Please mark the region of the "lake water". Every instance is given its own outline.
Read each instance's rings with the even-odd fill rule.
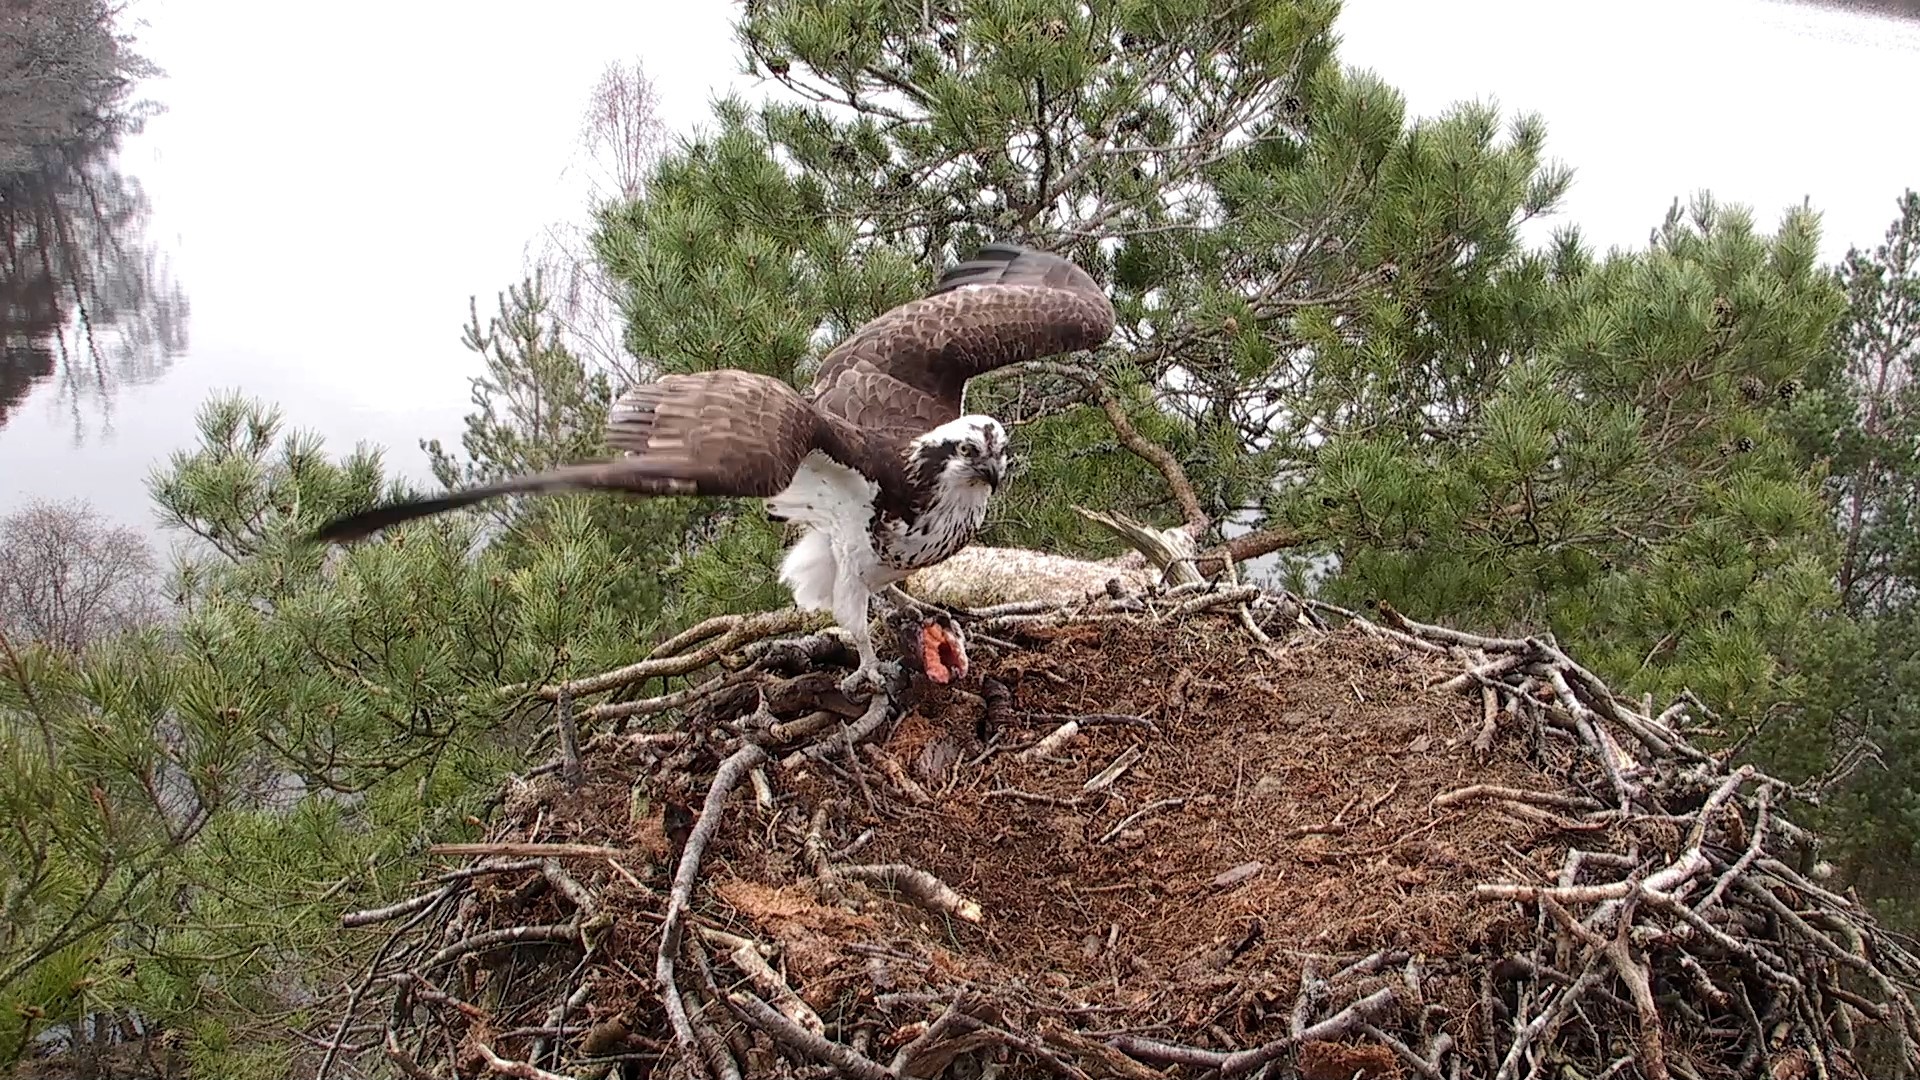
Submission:
[[[737,4],[562,0],[541,9],[432,0],[403,5],[347,0],[328,5],[267,5],[245,0],[135,0],[139,49],[168,73],[144,90],[169,110],[124,144],[115,164],[127,213],[112,234],[119,273],[87,292],[84,326],[63,292],[58,317],[25,327],[15,315],[0,362],[0,513],[36,497],[87,497],[118,522],[152,528],[145,476],[192,439],[193,413],[212,390],[238,388],[280,404],[292,424],[322,433],[336,450],[363,439],[386,447],[391,466],[425,480],[421,437],[457,443],[476,360],[459,342],[473,296],[484,319],[545,228],[581,217],[586,188],[575,159],[580,111],[604,63],[639,57],[658,86],[667,123],[682,132],[704,119],[714,94],[761,91],[738,70],[729,29]],[[1908,134],[1920,88],[1920,0],[1902,0],[1884,12],[1767,0],[1627,0],[1544,11],[1531,0],[1349,0],[1340,25],[1342,60],[1379,71],[1424,115],[1472,97],[1545,114],[1551,152],[1577,169],[1564,214],[1599,244],[1641,244],[1673,198],[1701,188],[1753,206],[1766,224],[1806,196],[1826,217],[1826,256],[1879,241],[1902,186],[1920,186],[1920,143]],[[44,286],[0,255],[7,301]]]

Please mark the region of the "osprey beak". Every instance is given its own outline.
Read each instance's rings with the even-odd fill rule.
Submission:
[[[1006,468],[1003,460],[992,458],[984,458],[972,465],[972,472],[974,476],[986,482],[990,488],[996,491],[1005,479]]]

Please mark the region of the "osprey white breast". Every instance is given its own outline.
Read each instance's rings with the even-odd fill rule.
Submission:
[[[610,410],[605,436],[614,458],[559,466],[458,491],[400,500],[347,513],[310,534],[315,541],[346,541],[407,521],[507,495],[602,490],[634,496],[692,496],[764,499],[771,514],[798,524],[803,534],[781,562],[779,576],[801,608],[831,611],[859,648],[860,664],[842,688],[883,682],[868,626],[868,602],[879,592],[963,549],[985,525],[988,501],[1006,477],[1006,431],[990,417],[961,415],[968,380],[1009,365],[1097,346],[1113,332],[1114,311],[1102,288],[1082,269],[1063,256],[996,241],[942,272],[925,293],[863,323],[826,354],[805,391],[771,375],[730,368],[667,374],[626,389]]]

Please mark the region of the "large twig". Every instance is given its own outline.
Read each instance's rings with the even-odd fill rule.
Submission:
[[[815,614],[790,608],[746,616],[730,615],[713,618],[657,646],[647,659],[567,683],[539,687],[536,695],[547,700],[557,700],[563,691],[575,698],[596,694],[652,678],[674,677],[689,674],[713,663],[746,644],[782,634],[798,631],[819,620]],[[526,691],[524,685],[505,688],[503,694]],[[690,652],[682,651],[697,643],[700,647]]]
[[[1120,402],[1097,374],[1082,366],[1058,362],[1036,362],[1025,365],[1026,370],[1042,371],[1076,380],[1095,398],[1123,446],[1150,464],[1161,473],[1180,508],[1184,526],[1189,535],[1197,538],[1204,533],[1211,523],[1184,468],[1170,452],[1143,436],[1133,424]]]
[[[341,916],[341,927],[350,929],[374,924],[414,913],[445,900],[460,887],[460,882],[450,882],[442,888],[382,907],[346,913]]]
[[[922,906],[937,913],[950,915],[971,923],[980,923],[984,916],[979,904],[957,892],[932,874],[911,866],[897,864],[843,865],[834,868],[836,874],[881,885],[906,895]]]
[[[527,944],[563,944],[583,947],[579,926],[571,923],[503,927],[487,931],[464,938],[442,949],[419,966],[422,972],[431,972],[463,956],[505,947]]]
[[[1495,1075],[1495,1080],[1511,1080],[1521,1067],[1528,1047],[1550,1026],[1554,1025],[1592,989],[1604,976],[1604,971],[1598,965],[1599,954],[1596,950],[1589,953],[1580,974],[1571,985],[1561,991],[1546,1007],[1517,1029],[1511,1044]]]
[[[1172,1044],[1126,1035],[1109,1038],[1109,1044],[1138,1059],[1216,1069],[1223,1080],[1242,1075],[1277,1060],[1303,1043],[1337,1039],[1358,1028],[1361,1023],[1375,1020],[1394,1001],[1395,993],[1391,987],[1383,987],[1351,1004],[1326,1020],[1251,1049],[1228,1053]]]
[[[1506,800],[1565,809],[1589,811],[1602,809],[1598,801],[1584,796],[1532,791],[1490,784],[1476,784],[1444,793],[1433,798],[1430,803],[1438,809],[1477,799]]]
[[[659,993],[683,1055],[698,1055],[699,1045],[673,974],[683,925],[698,877],[701,859],[720,827],[727,800],[752,769],[768,760],[766,750],[749,742],[732,753],[721,765],[709,787],[700,817],[688,837],[675,874],[661,928],[655,967]]]
[[[622,858],[632,854],[631,849],[587,844],[498,841],[499,842],[447,843],[430,845],[427,853],[435,855],[478,856],[506,856],[536,859],[569,858]]]
[[[786,980],[767,963],[756,942],[711,927],[699,926],[700,935],[725,950],[729,960],[775,1003],[775,1007],[790,1020],[815,1034],[824,1034],[825,1026],[819,1015],[796,994]]]
[[[932,909],[982,922],[979,904],[906,861],[921,853],[901,843],[897,823],[938,809],[914,799],[871,802],[853,845],[827,835],[836,784],[864,786],[869,775],[843,752],[884,733],[894,701],[878,694],[848,723],[803,694],[775,707],[766,692],[710,696],[713,725],[649,739],[647,790],[700,791],[708,739],[742,737],[706,783],[700,814],[667,812],[667,841],[680,852],[671,890],[657,892],[605,859],[630,854],[618,846],[498,842],[437,847],[439,854],[536,857],[441,874],[436,891],[346,916],[352,926],[410,917],[408,945],[383,970],[424,971],[466,952],[539,943],[590,945],[580,927],[629,914],[661,926],[654,973],[667,1021],[608,1040],[567,1023],[588,987],[631,986],[611,949],[585,951],[569,980],[590,969],[562,1012],[497,1006],[499,1018],[423,982],[392,1026],[426,1015],[456,1030],[427,1031],[406,1051],[389,1030],[387,1060],[411,1078],[447,1071],[455,1046],[484,1043],[528,1060],[468,1060],[505,1075],[564,1066],[552,1050],[576,1037],[587,1060],[664,1058],[662,1066],[722,1076],[764,1074],[769,1047],[838,1074],[879,1078],[941,1068],[957,1053],[1002,1047],[1061,1076],[1153,1074],[1144,1062],[1212,1072],[1219,1080],[1255,1074],[1316,1040],[1355,1040],[1427,1080],[1457,1073],[1515,1079],[1559,1058],[1585,1076],[1749,1074],[1780,1066],[1768,1040],[1781,1033],[1809,1051],[1798,1061],[1808,1077],[1853,1075],[1853,1024],[1883,1022],[1908,1066],[1920,1066],[1920,1020],[1896,983],[1920,968],[1859,906],[1792,867],[1809,835],[1786,819],[1785,800],[1799,793],[1751,767],[1730,770],[1700,755],[1653,702],[1617,698],[1548,640],[1491,638],[1413,623],[1381,604],[1382,627],[1332,605],[1308,603],[1435,670],[1417,684],[1479,697],[1463,736],[1494,750],[1491,731],[1533,740],[1535,779],[1478,784],[1470,772],[1432,800],[1437,824],[1467,814],[1515,811],[1591,835],[1544,879],[1477,884],[1481,899],[1522,903],[1536,936],[1480,973],[1454,963],[1438,978],[1461,980],[1440,992],[1402,950],[1308,959],[1286,1036],[1248,1049],[1227,1033],[1249,993],[1244,985],[1192,1003],[1163,988],[1139,1003],[1101,994],[1101,980],[1061,988],[1070,1008],[1010,970],[929,962],[912,930],[836,943],[865,960],[879,994],[860,993],[861,967],[820,977],[805,943],[768,924],[779,951],[703,924],[700,938],[720,948],[746,979],[723,989],[685,928],[729,799],[773,753],[813,736],[787,763],[822,763],[770,778],[751,846],[819,881],[817,898],[892,922],[845,890],[846,879],[865,878]],[[1220,618],[1221,608],[1299,603],[1283,593],[1177,575],[1185,584],[1006,606],[994,614],[1024,627]],[[705,686],[777,687],[815,660],[762,637]],[[1104,796],[1040,794],[1019,774],[981,775],[977,787],[946,785],[939,805],[971,790],[981,799],[1050,804],[1079,816]],[[491,928],[552,904],[546,885],[578,913],[567,925]],[[724,620],[669,644],[685,655],[716,648],[743,623]],[[1145,791],[1101,841],[1180,802]],[[873,757],[902,791],[913,792],[915,760],[897,747]],[[1061,743],[1091,726],[1104,702],[1073,700]],[[1091,936],[1088,956],[1124,956],[1125,917],[1111,918],[1103,947]],[[473,876],[537,870],[516,889],[465,889]],[[590,1015],[658,1016],[651,1007],[600,996]],[[904,1002],[948,1010],[903,1028],[888,1012]],[[365,1050],[352,1015],[336,1030],[335,1054]],[[1630,1032],[1636,1047],[1626,1058],[1594,1034]],[[1514,838],[1510,867],[1525,867],[1541,850]],[[1153,868],[1091,891],[1142,889]],[[879,866],[837,865],[871,841]],[[618,752],[624,740],[596,738],[582,754]],[[1060,676],[1021,660],[1032,682],[1058,684]],[[1063,723],[1069,714],[1022,710],[1026,722]],[[538,1035],[531,1056],[496,1039]],[[624,825],[604,833],[562,833],[623,844]],[[1478,990],[1477,1019],[1451,1013]],[[1004,754],[996,760],[1020,771],[1047,767]],[[751,667],[779,652],[779,678]],[[1461,1030],[1476,1032],[1470,1050],[1453,1046]],[[970,948],[947,936],[937,946],[951,953]],[[806,929],[839,937],[829,918]],[[1222,880],[1263,862],[1251,856]],[[1180,1035],[1182,1010],[1199,1025]],[[891,987],[911,970],[919,985]],[[826,1019],[810,1004],[835,1001]]]
[[[877,733],[891,715],[893,703],[885,693],[875,693],[861,717],[842,731],[820,739],[785,759],[782,764],[792,764],[796,758],[823,761],[842,753],[852,754],[854,748]]]
[[[832,1066],[857,1080],[895,1080],[895,1074],[871,1059],[843,1044],[829,1040],[795,1023],[752,994],[737,991],[727,995],[728,1003],[747,1021],[766,1033],[776,1041],[818,1062]]]
[[[574,1080],[574,1078],[550,1072],[526,1062],[503,1059],[490,1046],[483,1042],[475,1042],[475,1049],[483,1058],[493,1072],[520,1080]]]

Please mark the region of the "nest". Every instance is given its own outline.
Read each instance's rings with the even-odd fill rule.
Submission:
[[[833,635],[801,636],[793,613],[715,620],[618,673],[523,693],[555,703],[561,759],[509,784],[489,841],[433,848],[456,862],[404,901],[345,919],[387,935],[347,1008],[315,1040],[328,1049],[319,1075],[368,1055],[412,1077],[903,1076],[1229,1077],[1852,1077],[1909,1073],[1920,1065],[1920,1019],[1908,994],[1920,964],[1851,898],[1819,885],[1814,840],[1785,816],[1795,792],[1748,765],[1733,769],[1689,740],[1715,718],[1692,698],[1656,715],[1620,700],[1550,641],[1487,639],[1409,622],[1383,606],[1379,621],[1255,588],[1199,586],[1054,604],[1030,602],[965,615],[972,670],[952,686],[908,670],[872,701],[848,701],[835,687],[850,657]],[[662,697],[574,704],[657,675],[703,677]],[[651,731],[629,727],[648,714],[674,718]]]

